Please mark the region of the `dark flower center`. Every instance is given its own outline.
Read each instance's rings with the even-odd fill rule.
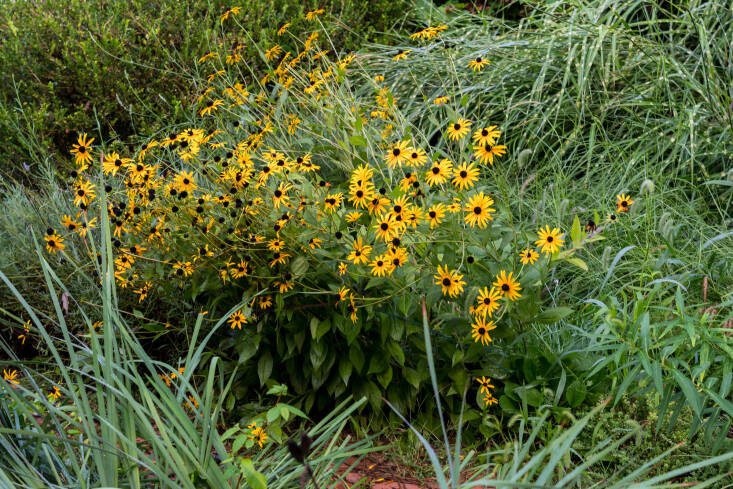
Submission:
[[[358,198],[362,198],[364,194],[362,190],[358,190],[356,193],[356,195]]]
[[[433,167],[432,169],[432,173],[437,175],[438,173],[439,175],[440,171],[439,167]]]
[[[377,265],[378,267],[382,267],[384,263],[382,260],[378,260],[380,261],[377,261]]]
[[[411,158],[416,159],[418,158],[418,153],[414,152],[411,154]]]
[[[430,210],[429,215],[431,218],[435,218],[436,217],[436,213],[435,211],[431,211]]]
[[[456,130],[457,131],[461,129],[461,125],[459,123],[455,123],[453,127],[455,131]]]
[[[488,135],[488,131],[485,129],[483,129],[481,133],[482,136],[486,137]]]
[[[445,278],[442,280],[442,284],[445,286],[450,286],[451,284],[451,279],[449,278]]]
[[[467,171],[463,170],[460,173],[460,177],[465,179],[467,176]]]
[[[478,329],[478,331],[479,335],[483,336],[486,332],[486,329],[482,327]]]
[[[546,239],[546,240],[548,243],[552,243],[553,241],[553,236],[548,236]]]
[[[275,197],[280,198],[282,195],[282,191],[278,189],[274,193]]]
[[[508,292],[510,289],[509,285],[505,283],[506,284],[502,284],[501,288],[504,292]]]
[[[473,210],[476,215],[480,215],[482,212],[482,208],[478,206],[475,206]]]
[[[399,156],[400,154],[400,149],[398,148],[394,148],[392,153],[393,153],[394,156]]]
[[[482,62],[482,58],[481,57],[477,57],[475,61],[478,63],[481,63]]]
[[[122,161],[120,159],[116,159],[114,163],[114,164],[116,167],[120,167],[122,165]]]
[[[383,231],[385,231],[389,229],[389,225],[386,223],[382,223],[380,227]]]

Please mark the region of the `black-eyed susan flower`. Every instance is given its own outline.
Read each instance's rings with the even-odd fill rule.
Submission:
[[[486,407],[488,407],[492,405],[498,404],[498,400],[493,395],[491,392],[486,392],[482,398],[482,400],[484,403]]]
[[[475,307],[475,314],[478,316],[485,316],[492,317],[493,313],[498,309],[500,305],[499,300],[501,296],[500,292],[494,287],[489,288],[485,287],[479,291],[477,298],[477,304]]]
[[[521,263],[526,265],[527,264],[534,264],[537,260],[539,258],[539,254],[531,248],[526,248],[519,253]]]
[[[362,264],[367,264],[369,261],[369,256],[372,250],[371,246],[363,242],[363,241],[360,235],[353,243],[352,249],[347,258],[350,261],[357,265]]]
[[[435,284],[441,286],[443,295],[448,295],[451,297],[455,297],[463,292],[463,287],[466,283],[462,280],[463,275],[459,274],[454,270],[449,270],[447,265],[443,266],[438,265],[437,274],[433,275],[436,280]]]
[[[368,206],[368,202],[374,197],[373,184],[367,181],[362,181],[362,185],[352,185],[350,188],[350,194],[349,201],[351,201],[356,208],[364,208]]]
[[[472,187],[478,179],[479,175],[479,171],[476,167],[474,163],[469,164],[467,163],[463,163],[455,168],[453,172],[453,178],[451,182],[453,185],[461,190]]]
[[[348,270],[348,266],[346,263],[340,262],[338,268],[338,272],[339,276],[341,276],[345,275]]]
[[[198,59],[198,63],[203,63],[213,58],[218,56],[218,52],[211,52],[207,53]]]
[[[497,129],[497,126],[493,125],[494,126],[485,127],[474,132],[473,136],[473,140],[474,144],[482,146],[488,145],[491,146],[495,145],[497,141],[501,134],[501,131]]]
[[[273,193],[272,199],[273,205],[276,209],[279,209],[281,205],[288,206],[290,205],[289,197],[287,193],[292,187],[292,185],[287,183],[281,182],[278,187]]]
[[[400,267],[406,263],[408,256],[407,250],[403,247],[394,247],[389,249],[387,253],[384,255],[389,261],[394,269]]]
[[[236,328],[241,329],[244,324],[247,324],[248,320],[241,310],[237,310],[229,317],[228,322],[232,330]]]
[[[193,268],[191,262],[186,261],[186,262],[178,261],[173,265],[174,275],[181,277],[187,277],[193,274]]]
[[[393,214],[388,212],[381,215],[377,223],[374,227],[377,238],[388,242],[394,238],[399,236],[402,227]]]
[[[391,148],[385,156],[385,160],[390,168],[394,168],[396,166],[402,166],[409,158],[412,149],[408,141],[399,141]]]
[[[276,45],[271,48],[265,51],[265,56],[268,61],[272,61],[278,57],[283,51],[280,45]]]
[[[332,212],[338,209],[341,205],[343,198],[343,193],[337,193],[333,194],[328,194],[324,200],[324,209],[327,211]]]
[[[274,267],[277,264],[285,264],[291,256],[289,253],[281,252],[273,252],[272,259],[270,262],[270,267]]]
[[[474,72],[479,71],[479,72],[486,66],[490,64],[489,60],[480,56],[477,56],[469,62],[468,67],[470,67]]]
[[[453,166],[452,162],[448,158],[444,158],[439,161],[435,161],[429,170],[425,174],[425,179],[429,186],[444,184],[452,174]]]
[[[434,105],[439,105],[447,103],[450,99],[450,97],[446,96],[441,96],[434,99],[433,102]]]
[[[309,240],[309,247],[312,249],[321,248],[322,241],[319,237],[314,237]]]
[[[427,215],[427,219],[430,224],[430,229],[434,228],[442,223],[442,219],[446,213],[446,209],[445,205],[441,203],[438,203],[428,209]]]
[[[491,379],[487,377],[483,376],[481,377],[476,379],[480,386],[480,393],[489,393],[491,388],[492,390],[495,386],[491,383]]]
[[[138,294],[139,298],[139,302],[142,302],[147,296],[152,287],[152,282],[148,281],[146,281],[141,287],[133,291],[134,293]]]
[[[412,52],[412,50],[405,50],[399,49],[397,53],[392,59],[393,61],[397,61],[405,59],[410,52]]]
[[[305,18],[309,21],[313,21],[317,19],[319,15],[325,13],[325,9],[322,8],[307,12]]]
[[[106,155],[103,164],[103,170],[105,175],[109,174],[114,175],[122,168],[127,165],[132,161],[130,158],[122,158],[117,152],[113,152]]]
[[[86,208],[95,196],[95,188],[93,184],[89,181],[79,180],[74,185],[75,189],[74,204],[79,207]]]
[[[21,345],[24,345],[28,335],[30,332],[30,320],[28,320],[23,326],[23,333],[19,334],[17,338],[22,341]]]
[[[489,164],[493,165],[495,156],[496,158],[503,156],[506,152],[506,146],[502,145],[497,145],[493,146],[487,144],[483,145],[473,146],[474,153],[473,154],[475,159],[476,159],[482,164],[488,161]]]
[[[12,385],[19,385],[20,383],[18,379],[18,370],[14,369],[9,370],[3,369],[3,378],[4,380]]]
[[[95,138],[88,139],[86,132],[78,136],[77,144],[73,144],[70,153],[75,156],[75,162],[78,167],[84,167],[87,165],[92,163],[92,143]]]
[[[486,321],[483,316],[476,316],[474,323],[471,325],[472,331],[472,337],[474,340],[474,342],[480,342],[484,345],[486,345],[490,342],[492,342],[489,332],[494,329],[496,329],[496,326],[492,320]]]
[[[203,108],[199,112],[200,116],[204,116],[209,113],[217,111],[219,106],[223,105],[224,101],[221,99],[216,99],[214,100],[210,100],[205,103]]]
[[[496,280],[493,284],[504,298],[513,301],[521,297],[520,291],[521,287],[520,283],[514,280],[512,271],[508,275],[505,270],[501,270],[499,274],[496,276]]]
[[[616,201],[617,209],[617,213],[625,212],[629,211],[630,207],[635,201],[631,199],[629,195],[619,194],[617,197],[617,203]]]
[[[382,277],[386,274],[391,272],[392,266],[387,257],[383,255],[375,257],[371,264],[371,274],[377,276]]]
[[[220,22],[223,22],[229,18],[230,16],[239,14],[242,8],[243,7],[237,6],[236,6],[228,8],[220,17]]]
[[[540,247],[541,251],[546,254],[555,254],[564,244],[563,234],[559,228],[553,228],[551,231],[548,225],[538,231],[538,238],[535,242],[536,246]]]
[[[277,35],[280,36],[281,36],[286,33],[291,24],[290,23],[286,23],[280,27],[277,31]]]
[[[494,203],[492,198],[485,195],[482,191],[470,197],[463,208],[467,213],[464,218],[465,222],[472,227],[478,226],[480,228],[485,228],[489,220],[493,220],[492,212],[493,213],[497,211],[490,206]]]
[[[70,231],[75,231],[80,227],[80,223],[74,220],[69,216],[65,214],[62,218],[62,225],[68,229]]]
[[[448,137],[453,141],[457,141],[463,138],[469,131],[472,124],[468,119],[459,118],[458,120],[450,124],[447,130]]]
[[[174,187],[179,193],[184,191],[190,193],[197,188],[194,177],[192,172],[185,171],[181,171],[174,177],[173,182]]]
[[[60,236],[52,229],[49,228],[44,238],[46,243],[46,247],[49,253],[55,254],[57,251],[61,251],[65,248],[64,239]]]
[[[351,211],[353,212],[349,212],[346,216],[346,219],[347,223],[353,224],[354,223],[359,220],[359,219],[363,214],[362,212],[358,211]]]
[[[271,307],[272,305],[272,300],[270,296],[261,296],[259,300],[258,304],[261,310],[265,310]]]
[[[407,163],[414,167],[418,167],[423,165],[427,160],[427,156],[424,150],[417,148],[413,147],[411,152],[408,153],[408,158]]]

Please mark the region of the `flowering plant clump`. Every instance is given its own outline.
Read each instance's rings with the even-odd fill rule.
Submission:
[[[79,214],[63,218],[64,235],[51,227],[44,238],[50,253],[62,252],[72,239],[85,244],[98,219],[89,217],[92,203],[103,200],[112,227],[116,283],[142,302],[154,297],[175,301],[185,289],[187,298],[203,302],[212,317],[226,313],[231,334],[222,336],[221,347],[231,364],[252,362],[253,368],[241,374],[244,386],[272,378],[292,386],[312,406],[320,389],[335,397],[347,391],[367,395],[376,405],[383,394],[399,407],[410,406],[427,377],[418,311],[419,296],[425,297],[442,341],[442,380],[453,385],[447,395],[463,392],[470,374],[480,378],[481,406],[496,404],[491,381],[483,375],[495,337],[507,338],[516,325],[562,317],[542,307],[541,291],[551,269],[566,263],[581,271],[588,268],[579,255],[585,244],[602,238],[594,227],[583,230],[576,216],[569,235],[554,223],[528,229],[513,221],[509,206],[495,195],[492,176],[499,172],[508,149],[499,143],[503,131],[489,121],[469,121],[451,107],[452,93],[424,103],[433,110],[445,110],[440,128],[448,145],[435,151],[427,138],[405,125],[400,106],[381,77],[368,77],[353,52],[339,58],[327,49],[318,11],[307,13],[303,38],[294,35],[287,24],[257,45],[271,69],[265,73],[248,73],[238,45],[201,56],[202,83],[191,124],[147,141],[133,154],[100,151],[84,133],[75,145],[74,202]],[[430,41],[449,27],[442,25],[416,33],[415,39]],[[477,77],[489,62],[476,59],[461,69]],[[626,196],[619,196],[619,213],[634,202]],[[409,62],[409,51],[401,51],[393,62]],[[356,94],[365,86],[372,88],[370,98]],[[237,19],[234,8],[222,22]]]

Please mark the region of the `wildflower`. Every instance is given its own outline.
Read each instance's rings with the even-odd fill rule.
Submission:
[[[276,59],[283,51],[280,45],[276,45],[271,48],[267,49],[265,52],[265,56],[268,61],[272,61]]]
[[[74,231],[80,227],[80,223],[77,223],[79,222],[73,220],[70,216],[66,215],[65,214],[62,218],[62,225],[65,227],[70,231]]]
[[[292,24],[288,23],[286,23],[280,27],[277,31],[277,35],[280,36],[284,34],[290,26]]]
[[[535,242],[536,246],[540,247],[541,251],[546,254],[555,254],[564,243],[563,235],[558,228],[553,228],[551,231],[548,225],[538,231],[538,240]]]
[[[272,300],[270,296],[262,296],[259,300],[259,305],[260,309],[264,310],[267,309],[272,306]]]
[[[493,146],[501,135],[501,131],[496,129],[497,126],[494,125],[477,130],[473,135],[473,140],[474,144],[479,145],[488,145]]]
[[[483,192],[480,192],[470,197],[465,206],[464,209],[467,213],[464,219],[467,224],[472,227],[478,226],[480,228],[485,228],[489,220],[493,220],[492,212],[493,214],[496,210],[490,206],[494,203],[492,198],[488,196],[485,196]]]
[[[407,54],[409,54],[412,50],[406,50],[399,49],[397,54],[391,59],[394,61],[398,61],[406,58]]]
[[[384,79],[385,79],[383,75],[377,75],[374,77],[374,81],[378,83],[384,81]]]
[[[439,161],[435,161],[430,169],[425,174],[425,179],[429,186],[437,185],[446,183],[453,170],[452,162],[449,159],[445,158]]]
[[[17,378],[19,372],[15,369],[9,370],[3,369],[3,379],[7,382],[13,385],[19,385],[19,382]]]
[[[491,384],[491,379],[483,376],[481,377],[476,379],[477,381],[480,385],[480,393],[489,393],[491,389],[495,387],[495,386]]]
[[[424,150],[417,148],[412,148],[412,150],[408,155],[408,163],[414,167],[422,166],[427,160],[427,156]]]
[[[492,393],[488,392],[483,396],[482,400],[486,406],[487,407],[496,404],[498,404],[498,400],[494,397]]]
[[[478,56],[472,60],[468,65],[474,72],[478,71],[480,72],[484,67],[489,65],[490,63],[491,62],[487,59]]]
[[[248,320],[241,310],[237,310],[229,317],[228,322],[230,324],[230,328],[233,329],[237,328],[241,330],[242,329],[242,325],[247,324]]]
[[[157,141],[153,140],[149,142],[144,144],[143,145],[138,153],[138,157],[140,161],[143,161],[148,151],[159,144]]]
[[[193,272],[193,268],[190,262],[185,262],[177,261],[173,266],[174,273],[178,276],[182,276],[186,277],[190,276]]]
[[[320,248],[321,246],[322,241],[320,238],[314,237],[309,240],[309,247],[312,249]]]
[[[262,427],[256,427],[256,424],[252,423],[249,427],[251,430],[248,436],[249,439],[254,441],[261,449],[265,442],[269,438]]]
[[[22,341],[21,345],[24,345],[27,338],[27,336],[30,332],[30,320],[27,320],[23,327],[23,333],[19,334],[17,338]]]
[[[394,168],[396,166],[402,166],[402,164],[408,160],[411,149],[408,141],[398,141],[392,148],[385,156],[385,160],[390,168]]]
[[[348,200],[351,201],[355,207],[360,208],[368,206],[368,201],[372,198],[374,194],[372,188],[372,184],[369,182],[365,182],[361,180],[363,184],[359,185],[352,185],[350,188],[351,195]]]
[[[615,213],[610,213],[607,219],[607,220],[609,223],[613,223],[617,221],[618,215]]]
[[[493,146],[486,144],[473,147],[474,153],[474,158],[478,159],[480,163],[484,164],[487,160],[492,166],[494,161],[494,157],[499,157],[503,156],[506,152],[506,146],[500,145]]]
[[[338,268],[338,272],[339,276],[343,276],[348,270],[348,265],[345,263],[340,263]]]
[[[435,284],[442,286],[443,295],[449,295],[450,297],[454,297],[463,292],[463,285],[465,285],[465,281],[462,281],[463,275],[459,274],[454,270],[449,271],[446,264],[444,268],[439,265],[437,270],[437,274],[433,276],[436,280]]]
[[[399,235],[401,228],[400,224],[396,219],[394,215],[390,213],[385,213],[380,216],[377,223],[374,227],[378,239],[382,239],[386,242]]]
[[[346,215],[346,221],[349,223],[353,223],[357,221],[363,214],[362,212],[356,211],[352,211]]]
[[[377,215],[383,213],[386,207],[390,205],[390,200],[384,197],[375,196],[367,205],[367,208],[371,216],[372,215]]]
[[[330,211],[334,211],[341,206],[343,195],[342,193],[338,193],[334,194],[328,194],[324,200],[324,206],[325,210]]]
[[[318,9],[311,11],[307,12],[305,18],[309,21],[313,21],[317,19],[319,15],[325,13],[325,9],[320,8],[322,9]]]
[[[273,258],[270,262],[269,267],[273,267],[277,264],[283,264],[287,263],[287,259],[291,257],[291,255],[287,253],[282,252],[274,252],[273,254]]]
[[[467,134],[468,134],[471,123],[471,121],[461,118],[455,122],[450,125],[447,130],[448,137],[453,141],[457,141],[463,138]]]
[[[75,162],[78,167],[82,167],[92,163],[91,145],[95,138],[87,139],[87,134],[85,133],[78,136],[77,143],[72,145],[72,149],[70,151],[75,157]]]
[[[474,164],[463,163],[454,169],[453,175],[452,184],[462,190],[472,187],[478,179],[479,171]]]
[[[539,258],[539,254],[531,248],[527,248],[519,253],[521,263],[526,265],[527,264],[534,264],[537,260]]]
[[[280,183],[277,189],[273,192],[273,196],[272,198],[273,202],[273,206],[277,209],[282,205],[288,206],[290,204],[289,197],[287,194],[288,190],[293,186],[285,183]]]
[[[629,211],[630,207],[635,201],[630,199],[630,196],[622,194],[618,194],[617,197],[617,213],[625,212]]]
[[[476,316],[475,323],[471,325],[472,331],[472,337],[476,343],[480,342],[484,345],[486,345],[490,342],[493,342],[489,334],[490,331],[496,328],[494,322],[490,320],[487,323],[482,316]]]
[[[218,53],[214,52],[210,52],[198,59],[199,64],[200,63],[203,63],[207,61],[207,60],[215,57],[218,56]]]
[[[497,289],[501,295],[511,301],[513,301],[521,297],[520,291],[521,289],[520,283],[514,280],[513,276],[513,272],[511,272],[507,275],[506,271],[502,270],[496,277],[496,280],[493,284]]]
[[[360,235],[354,242],[352,251],[348,255],[347,259],[357,265],[362,264],[367,264],[369,261],[369,256],[372,250],[371,246],[363,242],[363,241]]]
[[[197,188],[192,172],[182,171],[175,176],[173,180],[174,188],[179,192],[191,192]]]
[[[446,212],[445,204],[439,203],[428,209],[428,213],[427,214],[430,225],[430,230],[437,226],[441,224],[441,220],[444,216]]]
[[[239,14],[242,8],[243,7],[236,6],[235,7],[231,7],[224,12],[220,18],[220,22],[223,22],[228,19],[230,15],[235,15]]]
[[[494,286],[489,291],[488,287],[485,287],[479,291],[479,295],[477,297],[477,304],[475,308],[475,314],[478,316],[485,316],[492,317],[494,311],[499,308],[499,302],[500,294]]]
[[[44,238],[46,242],[46,247],[49,252],[54,254],[58,251],[61,251],[65,248],[64,239],[56,233],[53,229],[49,228],[46,235]]]
[[[48,393],[48,398],[50,402],[55,403],[57,402],[61,395],[61,393],[60,389],[58,385],[54,385],[52,391]]]
[[[391,264],[388,259],[383,255],[378,256],[372,261],[371,266],[372,270],[371,271],[372,275],[383,277],[387,273],[391,273]]]
[[[95,197],[94,186],[91,182],[81,180],[75,183],[75,192],[74,205],[84,208],[88,206],[91,201]]]
[[[124,166],[128,165],[132,160],[129,158],[121,158],[118,153],[112,152],[105,156],[103,164],[103,170],[105,175],[110,174],[114,175]]]
[[[433,102],[434,105],[439,105],[444,104],[448,102],[450,98],[447,96],[441,96],[434,99]]]
[[[210,100],[206,102],[205,107],[201,109],[199,113],[202,117],[211,112],[218,110],[219,106],[223,105],[224,101],[221,99],[217,99],[215,100]]]
[[[140,288],[133,291],[135,293],[139,295],[139,302],[142,302],[147,296],[147,295],[152,287],[152,283],[149,281],[147,281]]]

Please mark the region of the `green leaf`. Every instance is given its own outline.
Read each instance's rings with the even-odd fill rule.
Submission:
[[[403,351],[401,347],[398,343],[391,341],[387,343],[387,348],[393,358],[402,366],[404,366],[405,360],[405,356]]]
[[[363,136],[355,135],[348,138],[350,143],[355,146],[367,146],[367,141]]]
[[[545,323],[549,324],[557,322],[571,314],[573,311],[573,309],[566,307],[558,307],[554,308],[548,309],[539,313],[534,319],[535,322]]]
[[[570,234],[572,243],[574,248],[578,248],[580,246],[580,242],[582,238],[582,233],[579,219],[576,214],[572,225]]]
[[[698,417],[702,410],[702,406],[700,402],[700,397],[690,379],[685,376],[674,367],[670,367],[670,369],[687,400]]]
[[[278,419],[281,415],[281,412],[279,406],[274,406],[267,411],[266,418],[268,423],[271,423]]]
[[[351,347],[349,353],[349,358],[353,366],[357,372],[361,372],[363,368],[365,361],[364,355],[358,343],[354,343]]]
[[[305,274],[308,269],[308,263],[307,259],[303,256],[299,256],[294,259],[291,265],[291,271],[295,278],[301,277]]]
[[[350,361],[346,358],[342,357],[339,363],[339,374],[345,385],[348,385],[348,381],[350,377],[353,367]]]
[[[264,385],[265,381],[269,378],[273,368],[273,359],[270,352],[266,352],[258,361],[258,366],[257,370],[261,385]]]
[[[266,477],[261,473],[255,470],[253,463],[251,459],[243,459],[240,465],[242,472],[244,473],[247,484],[253,489],[267,489],[266,482]]]
[[[580,379],[576,379],[568,388],[566,393],[566,397],[569,405],[574,408],[580,405],[585,399],[587,395],[587,390],[585,385]]]
[[[589,270],[588,266],[585,261],[579,258],[575,257],[566,258],[566,261],[577,266],[582,269],[582,270],[587,271]]]

